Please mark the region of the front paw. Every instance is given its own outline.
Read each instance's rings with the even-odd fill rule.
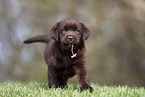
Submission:
[[[80,89],[81,91],[88,90],[92,93],[94,90],[91,86],[84,86],[80,87]]]

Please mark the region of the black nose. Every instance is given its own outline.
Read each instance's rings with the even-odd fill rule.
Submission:
[[[69,42],[70,40],[70,42],[74,40],[74,37],[73,36],[68,36],[67,38]]]

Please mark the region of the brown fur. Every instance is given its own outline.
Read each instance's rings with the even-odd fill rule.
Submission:
[[[78,20],[70,17],[71,18],[66,18],[60,21],[54,25],[50,31],[50,34],[48,35],[41,35],[34,37],[31,38],[25,41],[24,42],[24,43],[43,42],[47,43],[47,46],[45,52],[45,60],[48,66],[48,86],[51,87],[53,86],[58,87],[65,87],[67,84],[67,80],[71,77],[72,77],[76,74],[78,78],[81,91],[88,89],[89,89],[91,93],[93,90],[93,89],[89,84],[88,71],[86,65],[86,54],[84,41],[89,37],[90,33],[90,32],[86,25],[82,23]],[[77,56],[73,58],[71,58],[72,53],[71,51],[71,47],[72,43],[74,46],[73,52],[77,54]]]

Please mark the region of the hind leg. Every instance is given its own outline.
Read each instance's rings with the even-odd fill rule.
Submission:
[[[74,69],[71,67],[67,67],[69,68],[65,68],[62,73],[63,78],[67,80],[72,77],[76,74]]]

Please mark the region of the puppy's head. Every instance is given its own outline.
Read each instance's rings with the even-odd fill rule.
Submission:
[[[78,45],[83,41],[84,41],[89,37],[90,33],[90,32],[86,25],[82,23],[78,20],[73,18],[66,18],[62,20],[55,24],[50,31],[50,33],[51,37],[60,43],[63,47],[67,49],[71,47],[71,45],[77,46]]]

